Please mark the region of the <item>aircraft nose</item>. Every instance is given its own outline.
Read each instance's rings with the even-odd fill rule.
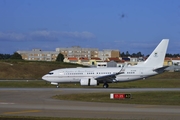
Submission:
[[[44,80],[48,79],[47,78],[47,76],[45,75],[41,78]]]

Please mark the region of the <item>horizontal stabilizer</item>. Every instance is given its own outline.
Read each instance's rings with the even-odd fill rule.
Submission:
[[[163,71],[168,67],[170,66],[165,66],[158,68],[154,69],[154,71]]]

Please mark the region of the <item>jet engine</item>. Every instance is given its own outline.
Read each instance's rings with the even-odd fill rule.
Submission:
[[[85,86],[94,86],[98,85],[98,84],[97,80],[96,80],[92,78],[82,78],[80,81],[80,85]]]
[[[50,83],[53,85],[58,85],[58,83],[52,82]]]

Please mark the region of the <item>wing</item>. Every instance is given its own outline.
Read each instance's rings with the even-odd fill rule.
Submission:
[[[101,76],[94,78],[96,80],[100,83],[110,83],[117,82],[116,77],[117,75],[122,74],[124,73],[125,69],[127,66],[127,64],[125,64],[121,69],[120,71],[114,74],[107,75]]]
[[[97,80],[99,83],[106,83],[104,82],[109,83],[117,82],[116,77],[117,75],[125,73],[123,72],[119,72],[117,73],[108,75],[100,76],[96,78],[93,79]]]

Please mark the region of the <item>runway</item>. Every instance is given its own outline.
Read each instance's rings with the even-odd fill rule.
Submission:
[[[0,115],[10,116],[32,116],[55,117],[61,117],[84,118],[99,118],[122,119],[140,119],[157,120],[161,119],[166,120],[180,120],[180,106],[176,106],[154,105],[145,105],[127,104],[107,103],[89,102],[69,101],[52,99],[51,97],[55,95],[64,94],[80,93],[101,92],[126,92],[149,91],[180,91],[180,88],[147,88],[115,89],[91,88],[33,88],[0,88]]]

